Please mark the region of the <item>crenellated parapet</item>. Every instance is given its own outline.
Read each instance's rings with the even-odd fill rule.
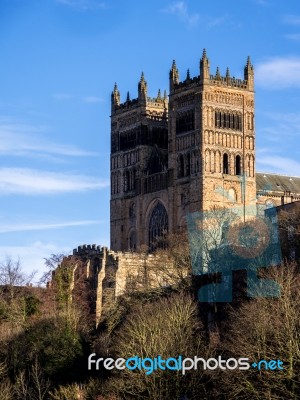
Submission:
[[[111,104],[112,108],[112,114],[117,114],[122,113],[136,109],[140,107],[147,108],[154,108],[162,111],[166,111],[168,106],[168,98],[165,90],[163,97],[159,88],[157,97],[148,97],[148,86],[143,73],[142,72],[140,80],[138,83],[138,97],[130,100],[130,95],[127,91],[126,101],[121,104],[120,97],[120,93],[118,89],[116,83],[113,91],[111,96],[112,102]]]
[[[254,68],[250,61],[250,57],[248,57],[244,70],[244,79],[230,76],[229,68],[226,69],[226,73],[223,77],[220,72],[219,67],[217,67],[215,75],[210,73],[210,65],[205,48],[199,65],[200,69],[200,75],[194,77],[190,77],[190,73],[188,69],[186,79],[179,81],[179,72],[174,60],[169,74],[170,80],[170,94],[174,94],[194,87],[207,85],[212,86],[216,86],[250,91],[254,91]]]
[[[81,245],[77,247],[77,248],[73,250],[73,256],[90,258],[90,257],[99,255],[99,256],[103,255],[103,254],[107,249],[106,247],[96,246],[96,244],[91,244],[93,245]]]

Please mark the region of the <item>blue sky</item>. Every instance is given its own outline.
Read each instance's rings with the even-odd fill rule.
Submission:
[[[124,101],[128,90],[132,98],[137,97],[137,83],[143,70],[148,84],[149,96],[155,96],[158,89],[168,89],[168,72],[174,58],[183,80],[189,67],[192,76],[199,75],[199,62],[204,46],[210,59],[211,73],[215,73],[217,65],[224,76],[227,65],[232,76],[241,77],[248,54],[255,66],[257,170],[295,175],[300,175],[300,5],[299,0],[282,1],[274,0],[157,1],[89,0],[0,0],[0,47],[1,51],[0,100],[0,261],[8,256],[19,257],[26,271],[43,270],[43,258],[53,253],[70,252],[80,244],[99,244],[109,246],[109,206],[110,94],[116,81]]]

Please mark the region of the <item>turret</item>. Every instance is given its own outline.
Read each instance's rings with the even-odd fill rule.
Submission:
[[[163,99],[165,108],[167,109],[168,105],[168,99],[166,90],[164,90],[164,94]]]
[[[169,75],[170,89],[170,93],[172,89],[173,91],[174,85],[179,83],[179,73],[174,59],[172,65]]]
[[[252,64],[251,63],[250,57],[248,56],[246,65],[244,68],[244,80],[248,81],[247,82],[247,86],[248,90],[254,90],[254,68]]]
[[[226,73],[226,81],[229,86],[230,83],[230,72],[228,67],[227,66]]]
[[[111,98],[111,104],[113,110],[115,106],[119,106],[120,104],[120,93],[117,87],[117,85],[115,82],[113,93],[112,91]]]
[[[143,102],[146,103],[147,99],[147,82],[146,82],[144,77],[144,73],[142,71],[140,82],[139,80],[138,87],[138,98],[139,102]]]
[[[204,48],[202,57],[200,61],[200,82],[203,83],[208,83],[210,78],[210,67],[209,60],[207,57],[206,52],[206,48],[205,50]]]

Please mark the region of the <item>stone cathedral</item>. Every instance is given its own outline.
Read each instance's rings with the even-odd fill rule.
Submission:
[[[123,294],[133,278],[143,278],[147,267],[160,261],[153,253],[144,258],[138,249],[149,250],[150,254],[160,245],[157,238],[186,229],[186,217],[191,213],[208,210],[215,206],[219,208],[262,205],[266,208],[280,206],[300,200],[300,177],[255,172],[254,70],[249,57],[245,65],[243,80],[230,76],[229,68],[222,77],[217,67],[216,74],[211,74],[209,60],[204,49],[199,68],[199,76],[191,77],[188,70],[184,80],[180,81],[178,69],[174,60],[169,75],[169,94],[158,91],[157,97],[149,98],[146,80],[143,73],[138,84],[138,97],[131,100],[128,93],[125,102],[121,103],[119,90],[115,85],[111,98],[111,201],[110,208],[111,238],[110,249],[96,245],[80,246],[73,251],[73,255],[64,259],[62,265],[71,261],[73,270],[73,289],[81,278],[92,282],[96,292],[94,308],[97,326],[111,303],[108,299],[114,299]],[[151,283],[154,287],[165,284],[157,274],[152,274]]]
[[[199,68],[199,76],[191,77],[188,70],[184,80],[180,81],[178,69],[174,60],[169,75],[169,97],[166,93],[162,96],[159,90],[156,98],[148,97],[146,80],[143,74],[138,84],[138,98],[130,100],[129,93],[125,102],[121,103],[119,90],[115,84],[111,98],[111,249],[115,251],[134,251],[142,245],[147,245],[150,251],[155,249],[155,239],[167,232],[174,233],[184,229],[186,213],[209,209],[213,206],[223,207],[230,203],[242,204],[252,202],[256,197],[254,107],[254,70],[249,57],[245,66],[243,80],[231,77],[228,67],[225,76],[221,76],[218,68],[215,75],[211,74],[209,60],[204,49]],[[247,174],[246,191],[241,188],[241,174]],[[220,195],[220,188],[230,196]]]

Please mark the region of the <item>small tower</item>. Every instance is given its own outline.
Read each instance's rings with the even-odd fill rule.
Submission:
[[[140,80],[138,84],[138,98],[139,102],[141,102],[146,103],[147,99],[147,82],[146,82],[144,77],[144,73],[142,72]]]
[[[252,64],[251,63],[250,57],[248,56],[246,65],[244,69],[244,80],[247,81],[247,86],[248,90],[253,91],[254,89],[254,68]]]
[[[112,91],[111,98],[111,102],[112,110],[113,110],[115,106],[119,106],[120,104],[120,93],[118,89],[117,85],[115,82],[113,93]]]
[[[179,83],[179,73],[176,64],[175,60],[173,60],[172,66],[169,74],[170,90],[171,91],[173,90],[174,86],[174,85]]]
[[[204,48],[202,57],[200,61],[200,81],[202,84],[205,83],[209,83],[210,75],[210,68],[209,59],[207,58],[206,49],[205,50]]]
[[[228,86],[230,82],[230,72],[228,67],[227,66],[226,73],[226,80]]]
[[[166,110],[167,113],[168,102],[168,99],[166,90],[164,90],[164,94],[163,98],[164,106]]]
[[[221,75],[220,74],[219,67],[217,67],[216,72],[215,79],[217,80],[221,80]]]

